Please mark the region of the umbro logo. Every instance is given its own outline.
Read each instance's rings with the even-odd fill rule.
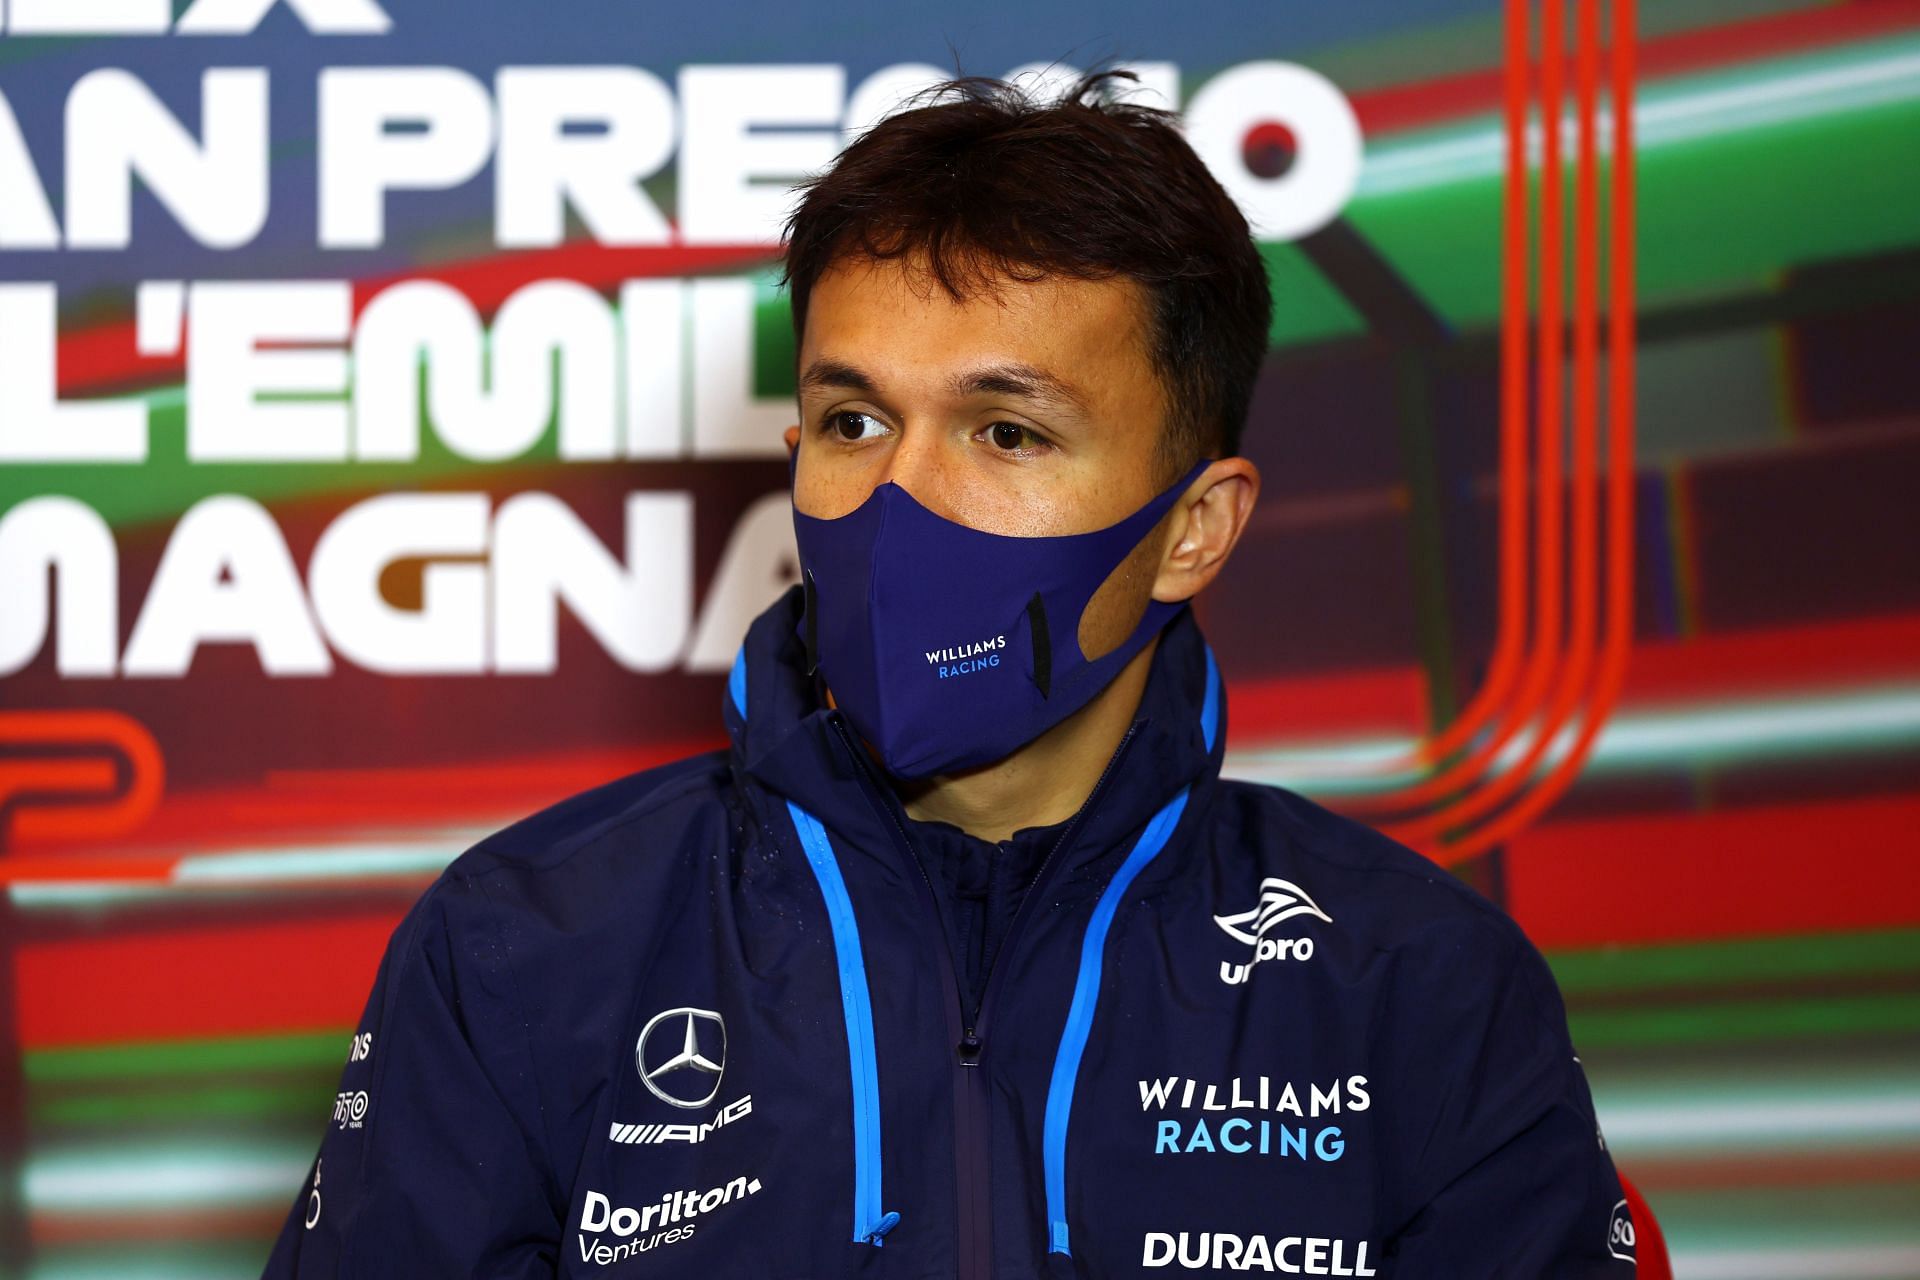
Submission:
[[[1216,924],[1233,939],[1251,946],[1254,952],[1245,963],[1221,962],[1220,979],[1227,984],[1241,984],[1249,980],[1254,964],[1271,959],[1308,960],[1315,946],[1311,937],[1271,937],[1270,932],[1288,920],[1307,915],[1332,924],[1332,919],[1301,887],[1284,878],[1270,877],[1261,881],[1257,903],[1247,911],[1214,917]]]

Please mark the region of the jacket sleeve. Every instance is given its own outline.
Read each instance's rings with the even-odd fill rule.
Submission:
[[[564,1204],[554,1184],[525,1025],[516,1015],[510,965],[479,884],[451,869],[414,904],[389,941],[345,1064],[319,1149],[270,1255],[262,1280],[398,1277],[469,1277],[514,1280],[555,1274]]]
[[[1563,1005],[1549,967],[1516,926],[1503,920],[1498,928],[1476,921],[1474,941],[1457,943],[1427,962],[1405,1068],[1414,1080],[1410,1216],[1387,1246],[1397,1280],[1437,1277],[1567,1277],[1630,1280],[1634,1273],[1631,1224],[1581,1067],[1569,1037]]]

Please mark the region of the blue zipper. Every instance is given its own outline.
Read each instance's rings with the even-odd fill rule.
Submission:
[[[792,800],[786,802],[807,859],[825,899],[835,949],[849,1051],[853,1094],[854,1170],[853,1241],[878,1246],[901,1219],[898,1213],[881,1210],[882,1167],[880,1137],[880,1107],[871,1005],[858,927],[840,869],[823,825]]]
[[[1107,936],[1121,901],[1141,871],[1162,851],[1179,822],[1189,798],[1191,787],[1183,789],[1152,817],[1100,897],[1083,938],[1078,972],[1049,1087],[1043,1123],[1043,1161],[1049,1252],[1071,1256],[1069,1228],[1066,1218],[1065,1164],[1067,1131],[1078,1074],[1098,1000]],[[1219,725],[1220,688],[1217,668],[1210,647],[1206,649],[1206,683],[1200,723],[1206,748],[1211,752]]]
[[[1043,1126],[1043,1155],[1050,1252],[1071,1255],[1065,1209],[1065,1162],[1066,1132],[1078,1074],[1099,993],[1106,938],[1119,903],[1137,875],[1162,850],[1185,809],[1190,789],[1184,788],[1153,817],[1100,897],[1083,938],[1079,969],[1048,1092]]]
[[[858,928],[840,869],[823,824],[790,799],[788,809],[826,904],[835,947],[849,1047],[853,1094],[855,1176],[853,1241],[878,1246],[901,1219],[899,1213],[881,1210],[880,1108],[871,1006]],[[1049,1087],[1043,1126],[1043,1161],[1050,1252],[1071,1256],[1065,1209],[1065,1146],[1074,1090],[1098,998],[1106,939],[1120,902],[1140,872],[1164,849],[1185,810],[1191,788],[1184,788],[1152,818],[1099,899],[1083,940],[1078,974]],[[1218,729],[1221,690],[1216,662],[1208,646],[1201,723],[1204,743],[1211,752]],[[745,719],[747,695],[744,645],[730,674],[729,692],[739,714]]]

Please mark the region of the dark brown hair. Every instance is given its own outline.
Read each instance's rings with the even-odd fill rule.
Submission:
[[[786,225],[784,283],[789,287],[795,335],[803,333],[811,287],[836,260],[849,255],[889,260],[923,253],[933,278],[959,300],[998,278],[1131,278],[1142,285],[1149,301],[1150,354],[1170,406],[1159,459],[1169,479],[1206,454],[1235,454],[1268,336],[1272,306],[1266,272],[1243,215],[1181,135],[1174,113],[1118,100],[1118,79],[1137,80],[1131,72],[1107,70],[1084,75],[1058,100],[1041,103],[1007,82],[967,76],[929,88],[914,105],[878,123],[849,145],[829,168],[802,185],[802,196]]]

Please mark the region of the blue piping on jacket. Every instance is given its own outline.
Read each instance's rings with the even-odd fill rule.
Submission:
[[[737,712],[744,722],[747,718],[747,683],[746,654],[744,644],[737,654],[729,678],[729,692]]]
[[[1044,1185],[1049,1231],[1049,1252],[1071,1256],[1066,1216],[1065,1163],[1067,1129],[1078,1075],[1098,999],[1107,936],[1120,902],[1137,876],[1163,849],[1185,810],[1191,787],[1184,788],[1153,816],[1100,897],[1083,938],[1079,968],[1048,1091],[1043,1128]],[[1206,651],[1206,685],[1200,723],[1207,750],[1212,751],[1219,718],[1220,684],[1210,646]]]
[[[822,823],[790,800],[787,806],[809,864],[825,900],[835,951],[849,1051],[853,1101],[854,1169],[853,1241],[879,1246],[901,1218],[897,1212],[881,1212],[882,1169],[880,1139],[880,1107],[871,1005],[858,927],[842,874]],[[747,717],[747,666],[744,644],[735,660],[728,682],[729,695],[743,722]]]
[[[853,1241],[878,1245],[900,1219],[900,1214],[881,1210],[880,1105],[870,997],[857,923],[838,863],[822,824],[790,799],[787,805],[810,866],[820,886],[827,907],[837,961],[850,1060],[853,1094],[854,1171]]]

